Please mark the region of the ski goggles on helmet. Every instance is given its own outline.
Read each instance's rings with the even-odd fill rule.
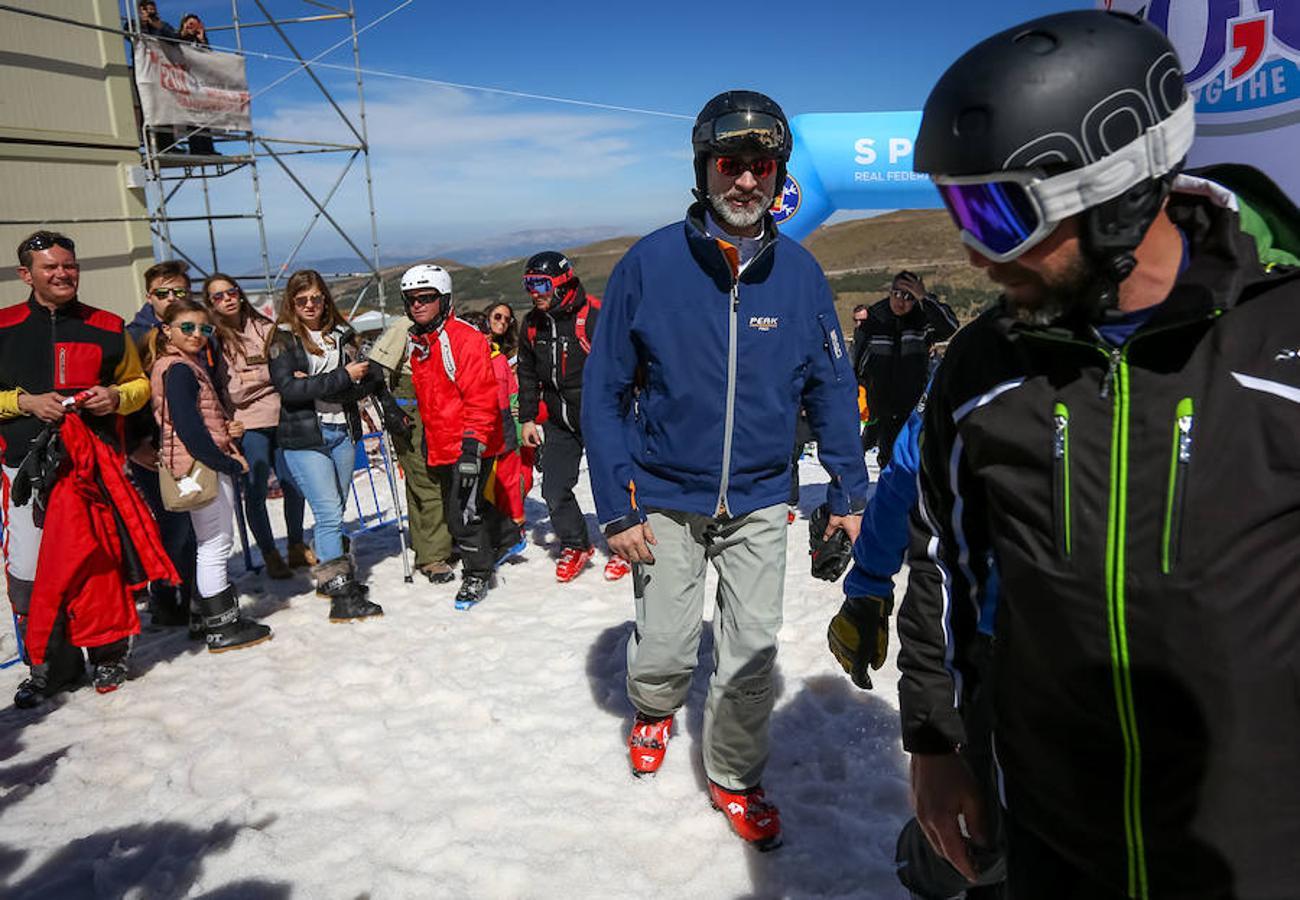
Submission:
[[[559,276],[553,276],[541,274],[528,274],[524,276],[523,283],[525,290],[530,294],[538,297],[545,296],[557,291],[573,277],[571,271]]]
[[[981,176],[933,176],[933,180],[965,244],[993,262],[1012,261],[1046,238],[1062,220],[1111,200],[1140,183],[1168,173],[1180,163],[1190,149],[1194,133],[1194,102],[1189,98],[1170,117],[1148,129],[1143,135],[1104,157],[1085,166],[1050,175],[1040,170],[1003,171]]]
[[[710,121],[700,123],[696,126],[693,136],[693,144],[707,144],[717,152],[733,148],[751,147],[776,154],[785,152],[788,138],[787,125],[778,117],[768,113],[756,111],[738,111],[724,114]]]
[[[776,158],[766,157],[749,160],[736,156],[716,156],[713,162],[718,173],[729,178],[738,178],[746,171],[751,172],[756,179],[760,180],[772,176],[776,171],[778,164]]]

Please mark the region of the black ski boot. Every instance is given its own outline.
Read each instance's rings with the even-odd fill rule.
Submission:
[[[331,598],[330,622],[347,622],[383,615],[382,607],[367,599],[368,590],[357,582],[351,559],[346,555],[316,566],[312,571],[317,580],[317,593]]]
[[[203,617],[206,634],[206,643],[210,654],[249,647],[272,638],[272,632],[269,627],[251,620],[241,619],[239,606],[233,587],[229,587],[213,597],[199,597],[199,604]]]
[[[458,610],[468,610],[483,600],[489,590],[489,576],[466,573],[462,584],[454,599],[454,607]]]

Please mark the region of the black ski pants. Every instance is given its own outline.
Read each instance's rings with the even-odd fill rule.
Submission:
[[[557,424],[549,422],[543,425],[545,445],[541,457],[541,492],[550,514],[552,526],[562,547],[583,550],[591,546],[584,515],[573,492],[577,483],[584,446],[581,436]]]
[[[463,572],[485,578],[490,576],[498,559],[519,541],[520,529],[516,523],[486,499],[485,492],[493,474],[494,456],[481,460],[475,505],[479,517],[477,522],[465,523],[465,503],[461,502],[455,464],[430,467],[429,471],[434,475],[440,488],[445,518],[455,544],[461,556]]]
[[[901,414],[893,413],[885,413],[879,418],[877,434],[877,446],[878,452],[877,459],[880,470],[884,469],[892,457],[892,452],[894,443],[906,422],[910,411]]]

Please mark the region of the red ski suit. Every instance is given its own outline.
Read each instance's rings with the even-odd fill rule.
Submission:
[[[60,615],[66,615],[70,644],[81,647],[103,646],[140,631],[133,590],[150,581],[181,582],[163,547],[156,523],[140,495],[123,474],[125,463],[121,454],[93,434],[77,414],[64,417],[59,433],[67,454],[66,471],[58,478],[49,496],[26,634],[28,652],[34,666],[43,663],[50,635]]]
[[[493,372],[487,338],[474,327],[452,317],[437,332],[412,336],[413,346],[410,362],[420,416],[424,424],[429,466],[445,466],[455,464],[461,456],[463,438],[473,438],[485,446],[482,456],[485,460],[504,451],[503,431],[499,409],[497,380]]]

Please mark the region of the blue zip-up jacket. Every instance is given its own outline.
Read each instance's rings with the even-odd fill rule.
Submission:
[[[920,466],[919,442],[924,405],[912,412],[895,441],[890,461],[880,475],[873,495],[865,510],[859,535],[853,546],[853,564],[844,582],[845,596],[892,597],[894,592],[893,578],[902,567],[910,538],[909,515],[918,498],[917,474]],[[996,568],[991,562],[980,593],[981,607],[978,630],[991,636],[999,592]]]
[[[919,468],[919,439],[921,416],[919,411],[913,411],[895,441],[890,462],[881,473],[874,493],[865,510],[860,533],[853,546],[853,564],[844,582],[845,596],[893,597],[893,576],[902,568],[909,539],[909,515],[918,495],[916,475]]]
[[[829,286],[816,260],[796,242],[778,235],[769,217],[763,247],[735,277],[735,249],[705,234],[702,203],[694,205],[684,221],[663,228],[636,242],[615,268],[606,287],[600,322],[584,372],[582,422],[597,513],[608,536],[644,521],[644,508],[662,508],[706,515],[739,515],[787,501],[796,418],[801,402],[818,441],[820,459],[832,478],[828,496],[833,514],[859,512],[864,507],[868,481],[857,432],[856,381],[839,328]]]

